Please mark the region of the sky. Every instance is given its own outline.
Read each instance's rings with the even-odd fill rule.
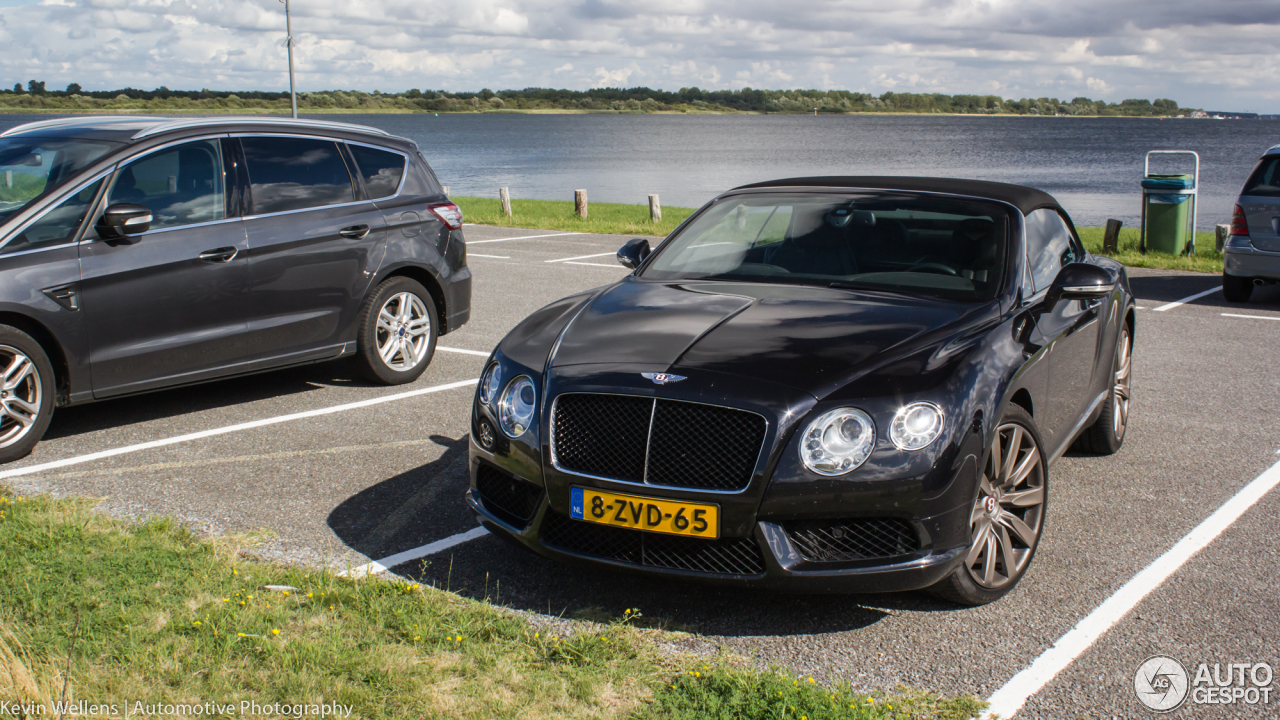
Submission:
[[[1107,100],[1172,98],[1185,107],[1280,114],[1280,0],[678,0],[291,0],[298,91],[341,89],[393,92],[412,88],[457,91],[535,87],[586,89],[591,87],[838,89],[865,92],[932,92]],[[142,88],[287,90],[284,4],[273,0],[0,0],[0,83],[43,80],[51,90],[76,82],[88,89]]]

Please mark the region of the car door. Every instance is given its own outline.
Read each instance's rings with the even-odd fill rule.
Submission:
[[[81,282],[95,398],[205,379],[234,371],[246,358],[244,339],[248,277],[246,236],[242,221],[229,209],[228,160],[224,140],[214,136],[156,147],[120,165],[112,178],[108,193],[98,212],[114,203],[138,203],[152,210],[153,220],[150,231],[123,241],[103,239],[90,227],[80,248]]]
[[[380,262],[386,239],[384,215],[364,195],[363,187],[348,167],[353,162],[340,141],[325,138],[276,135],[245,135],[238,137],[247,175],[249,211],[244,219],[248,237],[251,309],[247,333],[259,357],[288,361],[337,355],[354,335],[353,328],[366,291]]]
[[[1078,425],[1091,400],[1099,327],[1100,300],[1059,300],[1050,308],[1045,301],[1045,294],[1064,265],[1084,259],[1084,253],[1068,226],[1056,211],[1047,208],[1034,211],[1026,217],[1027,259],[1037,306],[1036,331],[1048,345],[1048,366],[1047,401],[1038,408],[1036,416],[1048,447],[1058,451]]]

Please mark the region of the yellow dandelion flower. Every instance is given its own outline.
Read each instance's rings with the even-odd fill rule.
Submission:
[[[410,586],[410,590],[416,590],[420,588],[419,584],[414,583],[416,584],[414,584]]]
[[[420,640],[420,636],[415,636],[414,639],[415,643],[416,642]]]
[[[241,632],[238,632],[237,635],[239,637],[246,637],[246,634]]]
[[[700,672],[695,672],[694,674],[695,676],[700,678],[701,674]]]
[[[272,629],[272,634],[275,635],[279,635],[281,631],[278,629]]]
[[[313,593],[308,593],[306,597],[308,598],[312,598],[313,597]]]
[[[632,611],[631,610],[630,608],[629,608],[624,611],[624,614],[630,615]]]
[[[815,681],[813,677],[811,675],[808,679],[809,684],[810,683],[814,683]]]
[[[289,591],[283,591],[283,595],[286,596],[287,596],[290,594]]]
[[[462,641],[462,637],[463,636],[459,635],[456,638],[457,643]]]
[[[330,610],[334,610],[335,605],[330,605],[329,608]]]

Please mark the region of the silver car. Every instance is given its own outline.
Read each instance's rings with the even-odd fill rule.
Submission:
[[[1280,279],[1280,144],[1268,150],[1261,159],[1246,182],[1234,208],[1230,236],[1224,249],[1223,292],[1229,302],[1247,302],[1254,286],[1274,283]]]

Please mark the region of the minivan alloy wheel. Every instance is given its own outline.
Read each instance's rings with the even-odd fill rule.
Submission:
[[[981,482],[979,493],[971,514],[971,546],[964,563],[973,581],[983,588],[998,590],[1015,583],[1033,555],[1041,533],[1045,498],[1043,459],[1033,435],[1016,422],[999,426]]]
[[[381,359],[391,369],[402,372],[414,368],[425,356],[431,332],[431,320],[428,310],[420,298],[410,292],[401,292],[390,297],[383,305],[378,314],[376,342]]]
[[[0,381],[0,448],[8,447],[22,440],[31,430],[35,424],[42,405],[43,393],[42,383],[37,366],[27,355],[11,346],[0,344],[0,367],[4,368]]]
[[[1132,344],[1128,328],[1124,327],[1118,345],[1116,363],[1112,393],[1114,433],[1115,438],[1122,439],[1125,433],[1128,418],[1131,387],[1131,358]]]

